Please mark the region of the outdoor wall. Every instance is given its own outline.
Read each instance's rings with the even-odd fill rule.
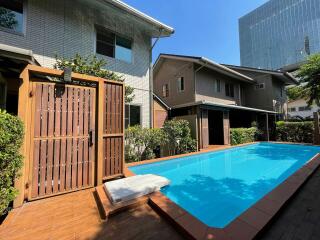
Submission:
[[[311,106],[311,110],[305,110],[299,109],[299,108],[308,106],[307,105],[306,100],[302,99],[299,99],[294,101],[288,102],[288,110],[292,108],[295,108],[295,111],[288,111],[288,116],[291,117],[299,116],[305,118],[313,118],[313,114],[314,112],[318,112],[320,109],[316,104],[315,106],[315,104]]]
[[[228,78],[212,70],[208,69],[202,69],[196,73],[196,101],[204,100],[213,102],[217,103],[228,104],[235,104],[240,105],[241,101],[240,100],[240,96],[239,91],[240,81],[234,80],[232,78]],[[234,98],[226,96],[225,91],[225,83],[230,83],[234,84]],[[221,83],[221,91],[217,92],[215,89],[215,80],[219,79]]]
[[[155,94],[161,98],[165,103],[171,107],[176,105],[194,102],[194,83],[193,64],[189,62],[177,60],[170,59],[166,59],[161,63],[163,65],[159,66],[158,72],[154,72],[154,90]],[[184,84],[185,88],[183,92],[179,92],[177,83],[179,77],[184,77]],[[163,97],[162,88],[164,84],[169,84],[169,97]]]
[[[162,128],[165,121],[168,120],[168,113],[167,109],[163,106],[156,100],[154,98],[153,103],[153,128]]]
[[[150,127],[150,121],[149,117],[150,109],[149,78],[151,37],[146,34],[143,25],[122,16],[115,9],[102,4],[94,6],[91,1],[90,6],[86,1],[74,0],[76,1],[60,0],[53,1],[47,0],[26,0],[25,29],[24,34],[15,34],[3,31],[0,31],[0,43],[17,47],[33,51],[36,60],[43,66],[52,68],[55,61],[54,57],[57,53],[60,56],[71,57],[78,53],[82,55],[95,55],[95,24],[100,25],[126,37],[133,39],[133,62],[129,63],[100,55],[99,57],[104,58],[107,62],[107,69],[123,74],[127,84],[135,88],[135,98],[133,104],[137,104],[142,106],[142,125],[146,127]]]
[[[245,102],[247,107],[257,108],[267,110],[273,111],[273,88],[272,79],[270,75],[263,75],[255,77],[255,79],[257,83],[264,83],[264,88],[262,89],[257,89],[255,88],[255,84],[250,85],[246,85],[244,89],[245,98]]]

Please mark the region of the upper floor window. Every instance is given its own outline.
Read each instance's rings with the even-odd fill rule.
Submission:
[[[260,84],[256,84],[255,87],[256,90],[263,89],[265,89],[265,84],[263,83],[258,83]]]
[[[225,86],[225,92],[226,96],[234,98],[234,85],[229,83],[226,83]]]
[[[184,79],[184,77],[179,77],[178,80],[178,90],[179,92],[183,92],[185,88]]]
[[[9,0],[11,1],[5,0],[0,0],[0,28],[8,30],[15,32],[22,33],[23,31],[23,26],[24,18],[23,13],[24,15],[23,6],[23,0]]]
[[[132,61],[132,41],[128,39],[122,37],[101,27],[97,27],[96,30],[97,33],[96,38],[96,52],[99,54],[114,58],[131,63]]]
[[[294,107],[292,107],[288,109],[288,112],[295,112],[296,110],[296,108]]]
[[[168,97],[169,95],[169,85],[168,84],[164,84],[162,88],[162,96],[164,97]]]
[[[125,128],[127,128],[130,126],[141,125],[141,106],[135,105],[127,105],[126,103],[125,108]]]
[[[217,79],[216,82],[216,90],[217,92],[221,92],[221,83],[220,79]]]
[[[311,109],[311,107],[307,106],[303,106],[298,108],[300,112],[301,111],[310,111]]]

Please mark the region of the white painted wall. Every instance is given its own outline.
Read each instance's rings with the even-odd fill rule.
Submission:
[[[101,5],[94,6],[84,1],[76,0],[26,0],[25,30],[24,34],[15,34],[0,30],[0,43],[25,49],[32,50],[36,59],[42,66],[51,67],[56,62],[54,58],[55,54],[66,57],[70,57],[78,53],[82,55],[91,55],[95,54],[95,23],[132,39],[133,39],[133,62],[129,63],[111,58],[102,56],[107,62],[107,69],[111,70],[124,75],[126,84],[135,88],[135,98],[133,104],[142,105],[142,124],[145,128],[150,126],[149,70],[150,64],[150,57],[151,39],[143,25],[131,20],[110,6]]]
[[[309,117],[313,118],[313,112],[316,112],[320,110],[320,109],[318,106],[314,105],[311,106],[311,110],[305,110],[303,111],[299,110],[299,107],[304,107],[308,105],[304,99],[299,99],[294,101],[288,102],[288,116],[291,117],[299,116],[305,118]],[[291,108],[295,108],[295,111],[290,111]]]

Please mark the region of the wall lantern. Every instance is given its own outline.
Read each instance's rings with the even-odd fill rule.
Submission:
[[[65,69],[64,67],[64,72],[63,77],[65,82],[69,82],[70,83],[72,81],[71,76],[72,72],[72,68],[70,67],[66,67]]]

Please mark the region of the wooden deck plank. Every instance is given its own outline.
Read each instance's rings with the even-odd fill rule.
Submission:
[[[74,239],[109,240],[154,239],[164,239],[177,240],[183,239],[169,223],[164,220],[152,210],[152,208],[145,204],[132,210],[125,211],[111,217],[106,221],[101,220],[94,194],[94,189],[88,189],[28,203],[21,208],[17,208],[10,213],[8,219],[0,226],[0,239],[12,240],[39,239]]]

